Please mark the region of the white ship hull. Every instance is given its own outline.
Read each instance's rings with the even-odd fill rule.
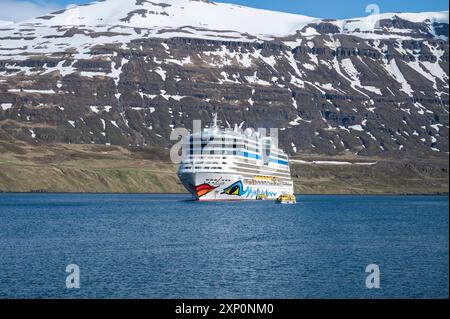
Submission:
[[[179,177],[184,186],[192,194],[193,199],[202,201],[223,200],[256,200],[258,195],[264,194],[270,200],[274,200],[283,194],[293,194],[293,187],[290,185],[268,185],[262,184],[258,179],[243,179],[239,174],[221,173],[180,173]]]

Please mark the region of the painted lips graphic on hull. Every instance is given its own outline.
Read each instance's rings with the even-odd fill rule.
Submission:
[[[195,187],[195,191],[198,198],[199,198],[207,194],[217,188],[205,183],[203,184],[199,185]]]

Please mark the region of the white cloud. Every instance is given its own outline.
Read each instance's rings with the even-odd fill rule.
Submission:
[[[62,6],[48,1],[36,0],[33,1],[29,0],[0,0],[0,20],[7,21],[12,21],[16,22],[25,20],[31,18],[44,15],[51,12],[56,11],[62,8]]]

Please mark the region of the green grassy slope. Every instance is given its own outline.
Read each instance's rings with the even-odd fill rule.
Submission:
[[[162,150],[132,151],[119,147],[110,146],[61,144],[53,145],[32,145],[15,141],[1,140],[0,145],[0,192],[89,192],[152,193],[181,193],[185,192],[176,175],[177,165],[170,162]],[[301,194],[427,194],[448,193],[448,159],[418,160],[395,160],[372,159],[376,165],[339,165],[292,163],[291,169],[295,184],[295,192]]]

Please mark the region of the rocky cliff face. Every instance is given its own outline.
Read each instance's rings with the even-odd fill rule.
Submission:
[[[368,18],[342,21],[326,20],[270,12],[201,1],[173,0],[162,3],[138,0],[126,1],[126,10],[115,10],[116,0],[108,0],[87,6],[77,7],[21,23],[0,27],[0,133],[33,143],[67,143],[112,144],[134,147],[170,147],[169,135],[174,127],[191,127],[193,118],[208,123],[211,111],[217,110],[223,124],[244,122],[251,127],[276,127],[280,129],[280,144],[291,154],[304,152],[332,155],[351,153],[362,156],[400,156],[423,157],[448,156],[449,109],[448,62],[448,13],[400,14],[382,14],[376,21]],[[227,16],[203,21],[201,16],[210,12],[231,12],[237,21],[227,21]],[[278,24],[273,35],[267,35],[271,23]],[[199,11],[197,19],[188,13]],[[239,21],[240,17],[248,17],[248,21]]]

